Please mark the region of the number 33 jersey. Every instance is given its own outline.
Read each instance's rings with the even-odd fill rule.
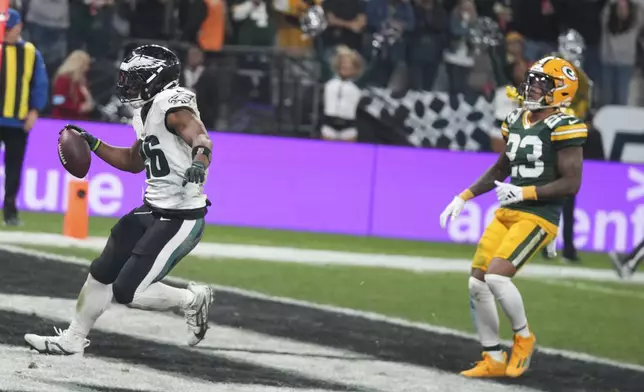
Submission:
[[[558,151],[564,148],[574,146],[583,146],[587,138],[587,126],[582,121],[575,117],[558,111],[546,118],[536,122],[530,123],[528,110],[520,108],[511,112],[502,124],[501,131],[506,144],[505,152],[510,162],[511,170],[511,184],[519,186],[541,186],[560,178],[557,167],[557,157]],[[523,201],[505,208],[532,213],[558,225],[564,199],[550,199],[546,200]]]
[[[174,111],[185,109],[191,110],[196,116],[200,116],[197,106],[195,94],[187,89],[178,87],[165,90],[156,95],[153,101],[149,102],[140,109],[135,111],[133,119],[133,125],[141,145],[140,153],[145,163],[146,179],[145,202],[153,207],[164,210],[194,210],[203,209],[206,205],[206,196],[203,192],[203,186],[192,183],[182,186],[186,170],[192,165],[192,147],[185,142],[176,132],[168,127],[166,121],[166,116]]]

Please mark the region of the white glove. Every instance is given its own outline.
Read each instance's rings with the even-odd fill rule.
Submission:
[[[463,209],[466,201],[458,196],[456,196],[448,205],[440,215],[440,222],[441,228],[445,228],[449,217],[453,220],[454,218],[459,216]]]
[[[504,206],[517,203],[523,201],[524,199],[523,191],[522,187],[517,186],[507,183],[495,181],[496,187],[495,189],[498,201],[500,202],[501,206]]]

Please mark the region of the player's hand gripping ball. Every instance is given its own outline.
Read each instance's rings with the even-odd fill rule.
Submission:
[[[66,126],[59,134],[58,145],[58,155],[61,163],[68,172],[78,178],[84,178],[88,173],[91,163],[91,152],[90,147],[85,139],[81,136],[79,132],[70,126]]]

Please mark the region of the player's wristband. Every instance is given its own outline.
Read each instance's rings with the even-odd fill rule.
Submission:
[[[457,196],[465,201],[467,201],[475,197],[474,193],[468,188],[459,194],[459,195]]]
[[[527,187],[522,187],[523,199],[526,200],[536,200],[538,199],[536,190],[536,186],[525,186]]]
[[[91,151],[96,152],[96,151],[100,146],[102,143],[102,141],[100,139],[96,138],[95,137],[92,143],[94,144],[92,145],[91,143],[90,146]]]
[[[211,151],[208,147],[202,146],[197,146],[192,149],[192,156],[193,160],[197,155],[201,154],[207,157],[209,163],[211,160]]]

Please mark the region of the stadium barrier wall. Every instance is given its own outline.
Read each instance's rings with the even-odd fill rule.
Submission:
[[[493,192],[469,202],[461,217],[444,230],[439,227],[439,214],[451,199],[480,175],[496,158],[492,154],[329,142],[213,132],[213,161],[205,190],[213,204],[207,217],[207,223],[390,237],[434,241],[476,242],[493,215],[496,206]],[[583,183],[577,202],[575,241],[579,248],[593,251],[628,250],[644,236],[644,165],[603,162],[586,162]],[[72,178],[60,164],[56,149],[58,132],[68,122],[41,118],[30,135],[18,204],[21,210],[62,213],[66,207],[67,182]],[[120,172],[94,156],[88,176],[90,216],[119,216],[142,203],[145,175]],[[130,146],[136,139],[131,126],[100,123],[77,123],[108,143],[119,146]],[[0,171],[0,184],[4,183],[4,167]]]

